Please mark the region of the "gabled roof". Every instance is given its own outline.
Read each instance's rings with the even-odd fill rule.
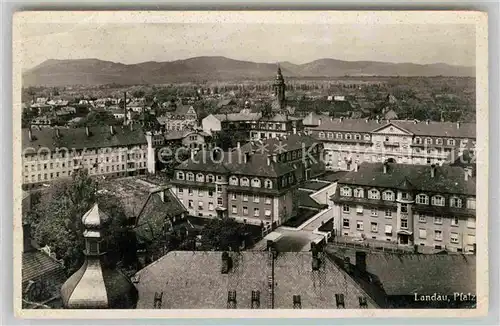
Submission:
[[[300,134],[291,134],[284,137],[276,138],[269,138],[264,140],[258,141],[252,141],[247,143],[241,147],[242,152],[246,152],[253,151],[269,155],[280,154],[289,151],[306,149],[306,152],[312,145],[318,144],[317,140],[312,137],[308,135]]]
[[[460,194],[476,196],[476,177],[469,177],[467,181],[465,179],[465,171],[460,167],[445,165],[435,167],[436,171],[434,177],[431,176],[431,166],[425,165],[398,164],[388,163],[387,173],[384,173],[383,163],[371,163],[365,162],[358,167],[358,171],[352,171],[348,173],[339,180],[337,184],[345,184],[386,188],[401,189],[409,189],[410,186],[415,190],[431,192]]]
[[[87,136],[85,128],[59,129],[60,137],[57,137],[54,129],[48,128],[39,130],[32,128],[33,141],[29,139],[29,132],[27,128],[22,129],[22,137],[23,149],[30,148],[37,149],[41,147],[46,147],[50,149],[67,147],[70,151],[73,149],[112,147],[123,146],[140,145],[147,144],[144,132],[139,127],[135,126],[132,130],[127,127],[113,126],[114,134],[112,135],[108,126],[101,127],[88,127],[91,135]]]
[[[258,113],[238,113],[218,114],[217,114],[212,115],[218,119],[218,120],[223,121],[257,121],[261,119],[262,115],[259,111]]]
[[[136,273],[136,286],[139,292],[138,309],[150,309],[154,307],[155,293],[163,293],[161,309],[228,309],[228,291],[236,291],[236,309],[251,309],[252,291],[259,291],[260,309],[268,309],[272,306],[268,288],[268,277],[272,275],[269,252],[265,251],[247,251],[227,253],[232,260],[232,266],[226,274],[221,273],[222,261],[222,252],[212,251],[174,251],[167,254],[155,262]],[[369,307],[374,308],[376,305],[349,275],[340,270],[328,257],[321,255],[322,264],[318,271],[312,271],[312,252],[279,252],[274,262],[274,309],[293,309],[293,295],[300,295],[302,309],[321,308],[336,309],[335,294],[343,294],[346,308],[359,308],[359,296],[367,297]]]
[[[60,285],[65,282],[66,276],[62,265],[54,259],[45,253],[41,251],[37,250],[27,252],[23,252],[22,259],[22,280],[23,284],[31,280],[37,280],[39,279],[48,280],[49,278],[56,281]]]
[[[179,105],[176,109],[174,113],[174,115],[184,115],[188,114],[190,109],[193,108],[194,111],[194,107],[191,105]],[[195,109],[195,113],[196,115],[196,111]]]

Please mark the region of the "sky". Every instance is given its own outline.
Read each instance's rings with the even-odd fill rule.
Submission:
[[[438,63],[471,66],[475,66],[475,26],[469,24],[308,24],[238,23],[86,23],[68,23],[27,23],[20,28],[23,69],[29,69],[49,59],[72,59],[93,58],[129,64],[151,61],[170,61],[199,56],[224,56],[234,59],[258,62],[270,62],[287,61],[300,64],[323,58],[329,58],[352,61],[379,61],[399,63],[408,62],[421,64]]]

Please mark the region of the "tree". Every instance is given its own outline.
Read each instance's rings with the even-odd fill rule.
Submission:
[[[229,218],[217,219],[219,218],[210,220],[210,222],[206,224],[201,232],[201,250],[213,250],[222,251],[227,250],[238,251],[243,241],[245,240],[247,233],[245,225],[238,223],[235,219]]]
[[[136,91],[135,91],[132,93],[133,97],[137,98],[141,98],[144,97],[145,93],[143,90],[138,90]]]
[[[83,228],[81,220],[84,214],[91,208],[94,203],[98,203],[101,210],[110,216],[110,221],[103,228],[103,239],[106,244],[109,262],[114,263],[121,261],[128,264],[135,262],[135,251],[131,252],[135,247],[128,226],[127,218],[118,198],[112,195],[97,193],[98,185],[96,181],[89,176],[87,170],[78,170],[71,179],[64,179],[53,183],[51,187],[43,193],[30,214],[28,214],[34,237],[40,246],[48,245],[58,258],[63,260],[66,270],[71,273],[81,266],[84,257],[83,252],[84,247]]]
[[[78,126],[95,126],[116,125],[120,125],[121,121],[116,119],[111,113],[103,111],[91,111],[87,116],[78,123]]]

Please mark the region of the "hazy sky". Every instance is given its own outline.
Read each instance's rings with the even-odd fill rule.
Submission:
[[[262,62],[288,61],[299,64],[322,58],[332,58],[353,61],[365,60],[376,61],[424,63],[442,63],[475,66],[475,25],[423,24],[390,25],[374,24],[287,24],[189,23],[147,24],[132,23],[128,24],[87,24],[81,22],[77,24],[69,23],[58,24],[54,23],[28,23],[22,29],[23,69],[30,68],[48,59],[64,59],[95,58],[128,64],[149,61],[169,61],[198,56],[224,56],[235,59]]]

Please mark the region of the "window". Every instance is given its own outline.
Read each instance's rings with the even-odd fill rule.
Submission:
[[[334,138],[333,137],[333,133],[329,132],[327,134],[327,138],[330,139]]]
[[[385,225],[385,234],[389,235],[392,234],[392,225]]]
[[[198,203],[198,208],[199,210],[203,210],[203,203],[204,202],[200,201]]]
[[[361,135],[359,134],[355,134],[355,138],[356,140],[360,140],[361,139]]]
[[[182,197],[183,193],[183,188],[178,188],[178,195],[181,195]]]
[[[364,136],[364,140],[369,141],[370,139],[370,135],[369,134],[365,134]]]
[[[188,208],[193,208],[193,200],[189,200],[188,203]]]
[[[456,244],[460,243],[459,242],[459,234],[457,233],[452,232],[450,235],[450,242]]]
[[[210,174],[208,175],[207,176],[207,182],[211,183],[214,182],[214,176]]]
[[[261,185],[260,180],[256,178],[252,179],[252,184],[251,182],[252,187],[257,187],[258,189]]]
[[[198,190],[198,195],[199,197],[203,197],[204,195],[204,191],[201,189]]]
[[[375,217],[378,216],[378,210],[376,209],[371,209],[371,216]]]
[[[319,132],[319,138],[320,138],[324,139],[325,137],[325,133],[323,132]]]
[[[363,206],[359,205],[357,205],[356,209],[356,213],[359,214],[363,214]]]
[[[265,188],[267,189],[271,189],[272,187],[272,181],[268,179],[266,179],[265,182]]]
[[[401,199],[404,200],[408,200],[409,196],[409,194],[405,192],[402,192],[401,195]]]
[[[442,224],[442,217],[438,215],[436,216],[434,216],[434,224]]]
[[[371,232],[375,232],[374,233],[378,232],[378,224],[375,222],[371,222]]]
[[[451,220],[451,226],[457,226],[459,225],[459,221],[458,217],[452,217]]]
[[[248,207],[244,206],[243,209],[243,215],[248,215]]]
[[[218,206],[222,206],[223,204],[222,198],[217,198],[217,204]]]
[[[189,171],[186,175],[187,182],[188,181],[194,181],[194,174],[190,172]]]
[[[247,194],[243,194],[243,201],[247,202],[248,200],[248,195]]]
[[[475,227],[475,218],[471,217],[470,216],[467,220],[467,227],[470,228],[474,229]]]
[[[448,139],[447,142],[448,145],[451,146],[455,146],[455,140],[453,139]]]
[[[232,200],[236,200],[237,198],[237,197],[236,193],[231,193],[231,198]]]
[[[419,214],[418,217],[418,222],[422,223],[426,223],[426,215],[422,214]]]
[[[468,234],[467,241],[469,245],[472,245],[476,243],[475,239],[475,235],[473,234]]]
[[[265,197],[265,204],[271,204],[272,198],[270,197]]]
[[[426,239],[427,235],[426,233],[426,229],[419,229],[419,238],[424,239]]]
[[[335,138],[340,139],[342,139],[342,134],[340,133],[336,133],[335,136]]]
[[[271,216],[271,210],[267,209],[265,209],[265,216],[267,217]]]
[[[254,217],[259,217],[260,215],[260,213],[259,208],[254,208]]]
[[[212,191],[214,190],[208,190],[208,197],[213,197],[214,192]]]
[[[436,141],[437,145],[443,145],[443,140],[441,138],[437,138]]]
[[[204,175],[202,173],[198,173],[196,176],[196,181],[200,182],[204,182]]]
[[[192,188],[188,188],[188,195],[191,196],[193,195],[193,189]]]
[[[408,205],[406,204],[401,204],[401,213],[407,213],[408,211]]]
[[[356,229],[360,231],[363,231],[363,221],[357,221],[356,224]]]
[[[358,189],[354,189],[354,197],[359,198],[363,198],[364,196],[364,192],[363,188],[356,188]]]
[[[221,192],[222,194],[222,186],[218,184],[216,184],[216,192],[220,194]]]
[[[352,139],[352,135],[348,133],[348,134],[345,135],[345,139],[347,140],[351,140]]]
[[[407,218],[401,218],[401,229],[408,229],[408,222]]]
[[[432,144],[432,139],[430,138],[426,138],[426,144]]]
[[[436,230],[434,231],[435,239],[436,240],[441,241],[442,239],[442,231],[440,230]]]
[[[212,211],[214,210],[214,206],[213,202],[209,202],[208,204],[208,208],[211,212]]]
[[[238,178],[234,176],[231,176],[229,182],[230,185],[236,185],[237,187],[238,183]]]
[[[468,198],[467,201],[467,208],[470,209],[474,209],[475,211],[476,207],[476,203],[475,198]]]
[[[389,190],[383,192],[383,200],[389,201],[393,201],[394,199],[394,192],[393,192]]]
[[[380,195],[379,191],[375,189],[371,189],[368,194],[368,198],[371,199],[380,199]]]
[[[386,209],[385,212],[385,217],[388,218],[392,218],[392,210],[388,209]]]
[[[432,205],[437,206],[444,206],[445,202],[444,197],[439,195],[436,195],[432,197]]]
[[[416,197],[416,203],[419,204],[423,204],[427,205],[429,202],[429,197],[427,195],[423,194],[418,194]]]
[[[260,197],[258,195],[254,195],[253,198],[253,202],[255,203],[259,203],[260,201]]]
[[[456,197],[452,197],[450,200],[450,207],[461,208],[462,206],[462,200],[460,198]]]
[[[421,138],[417,137],[415,139],[415,144],[421,144]]]
[[[237,206],[233,205],[232,205],[232,212],[233,214],[237,214]]]
[[[184,173],[182,172],[178,172],[177,175],[177,179],[180,180],[184,180]]]
[[[348,218],[344,218],[343,221],[343,228],[349,228],[350,224],[350,220]]]
[[[343,213],[344,213],[348,214],[350,211],[350,206],[345,204],[343,206]]]
[[[351,195],[351,188],[347,187],[342,187],[341,190],[341,196],[343,196],[350,197]]]

